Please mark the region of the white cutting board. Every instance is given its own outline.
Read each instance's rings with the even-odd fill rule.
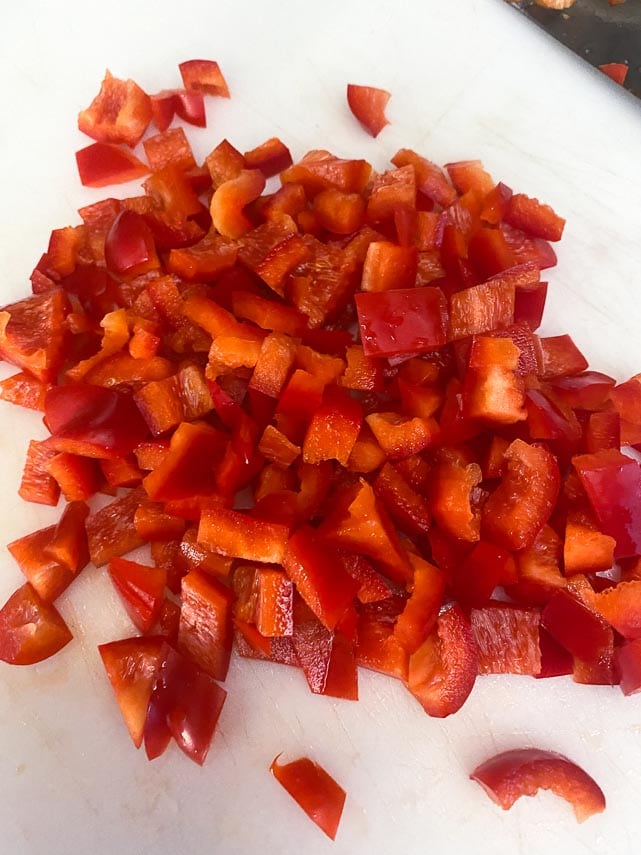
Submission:
[[[551,282],[544,333],[570,332],[596,368],[624,379],[641,368],[641,243],[641,105],[547,38],[498,0],[419,0],[403,3],[326,0],[321,3],[218,0],[23,3],[5,4],[0,35],[0,304],[27,293],[29,273],[46,246],[51,228],[77,222],[75,209],[103,193],[82,190],[76,175],[73,151],[88,143],[75,129],[76,114],[95,95],[106,66],[117,76],[131,76],[150,91],[180,85],[176,63],[189,58],[217,58],[227,76],[233,100],[208,100],[209,129],[190,133],[201,157],[226,135],[241,151],[280,134],[297,157],[313,146],[370,158],[379,169],[400,146],[411,146],[439,162],[480,156],[496,178],[552,204],[569,221]],[[229,694],[209,758],[201,770],[172,748],[152,765],[131,746],[96,654],[96,644],[133,633],[103,571],[89,570],[58,603],[76,639],[56,658],[29,669],[0,665],[0,852],[10,855],[119,855],[231,853],[407,853],[628,853],[638,849],[641,778],[641,712],[638,699],[623,697],[618,688],[576,686],[568,679],[488,678],[480,680],[462,711],[444,722],[428,718],[399,684],[376,674],[362,674],[359,704],[310,696],[300,672],[267,664],[234,661],[226,684]],[[499,810],[467,776],[476,764],[501,749],[531,745],[561,751],[585,767],[601,785],[609,802],[606,812],[578,826],[568,805],[547,793],[518,803],[508,814]],[[323,764],[347,790],[348,797],[337,841],[331,845],[268,774],[269,762],[281,751],[287,760],[307,753]],[[0,403],[0,463],[2,542],[56,519],[56,510],[25,505],[16,495],[27,438],[44,435],[37,416]],[[393,93],[388,112],[392,124],[373,142],[349,115],[343,93],[348,82],[382,86]],[[0,550],[0,602],[22,581],[9,556]]]

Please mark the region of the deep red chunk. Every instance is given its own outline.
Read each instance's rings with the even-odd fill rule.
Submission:
[[[426,287],[418,289],[403,289],[372,293],[358,293],[355,298],[363,347],[367,356],[389,356],[407,355],[435,350],[446,343],[447,313],[444,296],[438,288]]]
[[[504,673],[539,675],[541,668],[541,654],[539,642],[540,611],[535,608],[524,608],[505,603],[492,603],[482,608],[472,610],[470,616],[471,625],[478,651],[480,674]]]
[[[338,829],[346,796],[345,792],[323,768],[308,758],[304,757],[286,764],[278,765],[279,754],[271,764],[270,770],[276,779],[308,815],[330,839],[334,840]]]

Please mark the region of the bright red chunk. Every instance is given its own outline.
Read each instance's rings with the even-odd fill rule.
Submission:
[[[31,584],[26,583],[13,594],[0,610],[0,660],[15,665],[30,665],[48,658],[56,653],[72,640],[71,632],[55,607],[40,598]]]
[[[377,137],[381,130],[389,123],[384,112],[391,95],[388,91],[373,87],[348,84],[347,89],[347,99],[351,112],[373,137]]]
[[[447,313],[444,296],[438,288],[426,287],[415,289],[402,289],[371,293],[360,293],[355,296],[363,347],[366,355],[387,357],[416,354],[438,349],[446,343]]]
[[[341,817],[346,796],[345,792],[323,768],[313,761],[305,757],[280,766],[278,762],[279,754],[271,764],[270,771],[277,780],[307,814],[331,840],[335,839]]]
[[[563,756],[549,751],[530,748],[507,751],[494,757],[477,767],[470,777],[481,785],[491,799],[505,810],[511,808],[515,801],[522,796],[534,796],[540,788],[550,790],[570,803],[579,822],[583,822],[592,815],[603,811],[606,805],[604,794],[594,780],[578,766]]]

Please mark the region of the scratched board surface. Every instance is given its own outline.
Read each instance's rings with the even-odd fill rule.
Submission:
[[[4,10],[0,52],[3,119],[0,128],[0,302],[21,296],[52,228],[77,222],[76,208],[102,195],[79,187],[72,153],[86,143],[75,128],[75,116],[94,96],[106,67],[152,91],[179,85],[176,62],[195,57],[219,59],[232,89],[232,101],[208,101],[209,129],[190,134],[200,157],[226,136],[243,151],[274,135],[282,136],[297,157],[313,146],[369,158],[378,169],[401,145],[415,148],[439,162],[480,156],[494,176],[553,205],[569,221],[553,274],[544,334],[569,331],[596,368],[624,379],[641,368],[639,278],[641,215],[638,202],[641,114],[634,100],[586,65],[580,64],[498,0],[422,0],[399,5],[386,2],[256,3],[243,0],[104,4],[66,0],[65,5],[14,3]],[[641,781],[641,710],[635,698],[625,699],[617,688],[577,686],[567,679],[485,678],[459,714],[444,721],[429,719],[401,686],[377,674],[362,674],[359,704],[311,697],[298,671],[235,660],[226,683],[229,696],[209,758],[201,770],[173,749],[151,765],[131,745],[98,660],[96,644],[131,634],[131,627],[102,571],[88,569],[58,604],[76,638],[60,655],[31,669],[0,667],[0,850],[11,855],[210,853],[422,853],[628,853],[639,835],[638,798]],[[585,767],[603,786],[608,811],[580,826],[565,803],[546,793],[502,813],[467,776],[476,764],[498,750],[533,745],[563,752]],[[349,792],[336,843],[326,840],[270,777],[267,766],[279,751],[287,759],[307,753],[323,764]],[[28,437],[45,436],[37,416],[1,404],[0,409],[0,509],[4,542],[56,519],[56,510],[25,505],[15,496]],[[393,93],[388,112],[392,123],[375,142],[364,134],[346,110],[344,90],[347,81],[385,87]],[[0,555],[0,600],[20,584],[20,575],[7,553]]]

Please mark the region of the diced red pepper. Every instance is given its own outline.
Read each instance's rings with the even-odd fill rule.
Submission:
[[[566,221],[557,215],[550,206],[541,204],[538,200],[529,197],[524,194],[513,194],[509,200],[504,220],[514,227],[522,230],[534,237],[556,242],[561,239]]]
[[[134,637],[99,645],[98,649],[125,723],[136,748],[141,747],[149,703],[156,678],[161,666],[165,647],[164,639],[151,637],[144,638]]]
[[[398,527],[410,535],[424,535],[428,533],[431,522],[430,507],[422,495],[414,490],[399,471],[391,463],[385,463],[373,483],[374,489],[383,502],[388,512]]]
[[[259,170],[242,170],[237,176],[224,182],[216,189],[212,198],[210,210],[213,223],[218,232],[228,238],[238,238],[245,234],[251,228],[252,224],[243,210],[245,206],[259,197],[265,186],[265,178]]]
[[[347,84],[347,99],[350,110],[362,125],[373,137],[377,137],[381,130],[389,123],[384,112],[391,95],[387,90],[353,84]]]
[[[219,507],[211,507],[203,510],[198,531],[198,540],[223,555],[266,563],[282,563],[289,532],[286,526],[266,522],[253,518],[244,513]]]
[[[620,686],[622,691],[626,696],[638,692],[641,688],[641,639],[636,639],[626,643],[615,651],[615,659],[618,670],[620,673]]]
[[[598,66],[602,72],[616,83],[620,85],[624,84],[630,67],[625,63],[606,63]],[[610,5],[618,4],[622,0],[610,0]]]
[[[60,490],[57,482],[48,471],[48,465],[56,453],[44,442],[31,440],[28,447],[27,456],[18,493],[26,501],[55,506],[59,500]]]
[[[268,637],[293,635],[294,630],[293,595],[294,591],[292,582],[281,569],[258,568],[256,572],[258,589],[256,611],[256,626],[261,635]]]
[[[303,445],[303,459],[306,463],[317,464],[326,460],[336,459],[344,466],[346,465],[359,433],[362,422],[362,406],[346,392],[336,387],[327,387],[321,404],[312,417],[306,432]]]
[[[346,793],[322,767],[308,758],[304,757],[286,764],[278,765],[279,754],[271,764],[270,770],[276,779],[312,820],[331,840],[335,839],[342,814]]]
[[[640,599],[641,585],[641,580],[622,581],[614,586],[594,595],[591,603],[599,614],[626,639],[635,639],[641,637],[641,603]]]
[[[364,263],[361,284],[361,289],[366,292],[375,292],[413,288],[416,279],[417,267],[417,253],[415,247],[403,247],[387,241],[375,241],[369,244]]]
[[[27,582],[12,595],[0,610],[0,660],[15,665],[29,665],[43,660],[55,654],[72,640],[72,634],[55,607],[41,599],[34,588]]]
[[[230,98],[229,89],[220,69],[218,62],[209,60],[195,59],[179,63],[179,70],[186,90],[197,90],[210,95]]]
[[[134,277],[159,268],[160,264],[156,251],[153,234],[143,217],[133,211],[125,209],[118,214],[106,236],[105,243],[105,260],[107,267],[110,272],[123,277]]]
[[[323,543],[314,530],[310,527],[302,527],[288,541],[282,562],[286,572],[309,607],[323,625],[330,631],[334,629],[354,597],[358,588],[357,582],[346,572],[341,563]]]
[[[520,351],[510,338],[499,338],[479,336],[473,339],[468,365],[463,384],[463,409],[466,417],[501,424],[512,424],[524,420],[528,416],[524,406],[525,400],[523,382],[517,373]]]
[[[410,657],[407,684],[410,691],[429,715],[441,718],[458,711],[469,695],[475,682],[478,669],[478,655],[475,641],[469,621],[458,605],[452,605],[438,617],[436,627],[421,646]]]
[[[23,407],[43,411],[47,386],[40,381],[26,373],[20,372],[0,382],[0,399]]]
[[[135,562],[116,557],[109,562],[109,574],[130,618],[138,629],[144,633],[149,632],[155,624],[159,616],[164,596],[164,591],[166,583],[166,572],[163,568],[145,566]]]
[[[488,539],[508,549],[522,549],[531,545],[538,533],[550,517],[558,495],[560,479],[557,462],[551,453],[541,446],[530,445],[517,438],[508,448],[505,454],[507,468],[501,482],[485,503],[482,513],[482,531]]]
[[[152,119],[151,103],[148,95],[132,80],[123,81],[113,77],[107,70],[99,93],[88,108],[78,115],[78,127],[84,133],[101,143],[124,143],[133,148],[140,140]]]
[[[438,568],[416,555],[410,554],[409,558],[413,569],[412,591],[402,612],[398,617],[394,630],[394,637],[410,656],[418,650],[432,632],[436,624],[445,589],[446,580],[444,575]]]
[[[143,484],[148,495],[154,501],[165,501],[186,498],[197,494],[205,495],[214,492],[215,485],[213,466],[220,458],[224,448],[225,437],[220,431],[203,422],[198,423],[182,422],[172,435],[168,452],[159,465],[144,479]]]
[[[505,810],[511,808],[515,801],[522,796],[534,796],[540,788],[550,790],[570,803],[578,821],[582,822],[594,814],[602,812],[606,805],[604,794],[594,780],[578,766],[563,756],[550,751],[528,748],[508,751],[494,757],[477,767],[470,777],[478,782],[492,800]]]
[[[540,612],[534,608],[523,608],[509,604],[493,602],[484,607],[472,610],[470,616],[471,625],[478,651],[480,674],[510,673],[537,676],[541,670],[541,651],[539,645]]]
[[[133,181],[144,176],[149,172],[149,168],[129,151],[117,145],[110,143],[97,142],[76,152],[76,161],[81,183],[85,186],[96,188]]]
[[[452,341],[480,334],[511,325],[515,320],[515,288],[513,282],[489,281],[457,292],[450,297],[449,337]]]
[[[86,519],[86,528],[90,555],[92,563],[98,567],[107,563],[113,558],[124,554],[143,544],[134,526],[135,513],[144,496],[142,489],[133,490],[93,513]]]
[[[444,207],[448,206],[456,200],[456,192],[439,167],[425,158],[408,149],[401,149],[391,158],[391,162],[398,167],[412,165],[415,169],[417,189],[429,199]]]
[[[614,650],[613,632],[605,621],[567,592],[558,590],[549,601],[542,613],[542,624],[554,639],[569,651],[578,662],[579,667],[583,664],[597,669],[601,674],[605,669],[605,677],[597,679],[579,679],[580,682],[612,682],[610,675]]]
[[[181,581],[181,608],[178,638],[178,649],[214,679],[223,681],[226,676],[230,660],[232,641],[232,591],[218,580],[197,570],[192,570]]]
[[[67,297],[61,289],[57,288],[42,294],[36,295],[6,306],[0,312],[0,356],[5,360],[28,372],[41,382],[48,383],[55,381],[66,355],[66,337],[64,320],[69,308]]]

